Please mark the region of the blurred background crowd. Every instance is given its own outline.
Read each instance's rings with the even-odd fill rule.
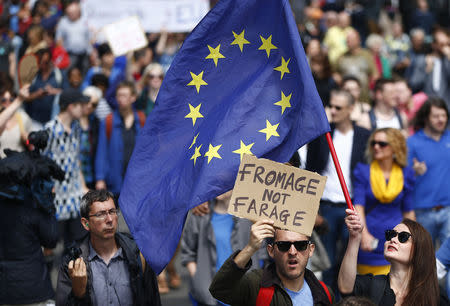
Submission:
[[[382,257],[383,232],[387,227],[400,223],[402,217],[410,217],[422,223],[437,241],[436,250],[450,235],[450,197],[448,193],[424,203],[417,200],[424,194],[414,194],[414,189],[450,179],[450,155],[447,129],[450,100],[450,0],[290,0],[292,9],[316,85],[334,132],[333,136],[355,204],[367,224],[362,243],[359,269],[360,273],[386,273],[386,263]],[[146,33],[149,45],[122,56],[114,56],[111,48],[89,25],[83,10],[83,1],[59,0],[0,0],[0,159],[5,157],[4,148],[22,152],[31,148],[28,139],[30,132],[45,129],[49,135],[49,143],[42,153],[55,161],[66,173],[65,179],[55,185],[55,213],[59,228],[59,235],[66,245],[84,235],[79,220],[79,200],[87,189],[107,189],[118,195],[137,136],[146,118],[152,111],[165,75],[188,33],[175,33],[162,29],[158,32]],[[336,177],[322,140],[317,140],[300,149],[292,164],[329,176],[313,235],[318,243],[323,242],[322,250],[311,264],[327,283],[335,286],[337,271],[346,237],[343,217],[345,204],[338,182],[330,178]],[[228,235],[213,238],[230,240],[232,229],[247,234],[249,226],[238,223],[231,218],[220,219],[226,211],[230,195],[224,195],[196,208],[188,221],[180,249],[181,261],[189,269],[185,279],[195,276],[198,253],[211,251],[204,241],[210,238],[207,232],[198,232],[201,227],[211,224],[213,232],[224,227],[228,228]],[[369,193],[372,171],[378,175],[402,173],[402,185],[394,197],[383,197],[383,191],[373,190]],[[182,281],[172,262],[159,279],[160,292],[164,294],[181,285]],[[37,72],[28,84],[20,84],[21,59],[31,54],[35,56]],[[193,304],[211,304],[211,296],[194,294],[207,290],[206,281],[196,281],[191,287],[190,299]],[[419,138],[428,127],[437,138],[436,149]],[[423,146],[443,154],[427,162]],[[56,253],[50,248],[45,248],[44,252],[51,268]],[[430,119],[436,109],[445,111],[441,121]],[[378,160],[381,169],[372,169],[357,163],[372,163]],[[221,266],[218,262],[202,263],[213,270]],[[226,245],[230,252],[247,241]],[[391,161],[387,171],[383,168],[386,160]],[[439,213],[438,217],[426,215],[430,212]],[[211,0],[209,6],[213,6],[219,1]],[[122,220],[122,230],[127,230]]]

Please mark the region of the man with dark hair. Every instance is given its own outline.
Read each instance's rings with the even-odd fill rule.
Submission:
[[[56,217],[59,222],[60,230],[60,237],[64,238],[64,243],[66,247],[75,240],[80,239],[84,233],[78,221],[80,202],[83,192],[87,190],[81,170],[79,154],[80,154],[80,134],[81,130],[78,120],[82,115],[82,104],[90,101],[89,97],[82,95],[77,89],[68,89],[62,92],[59,101],[60,113],[52,120],[47,123],[45,127],[49,135],[48,143],[43,153],[57,163],[66,173],[63,182],[55,182],[55,197],[54,202],[56,209]]]
[[[365,129],[374,130],[378,128],[394,128],[406,131],[407,125],[407,120],[405,116],[401,114],[397,108],[397,104],[395,84],[394,79],[380,78],[375,82],[374,95],[374,105],[372,109],[369,113],[363,115],[360,123]]]
[[[417,132],[408,139],[408,164],[414,168],[417,177],[413,195],[413,201],[417,219],[428,231],[431,235],[435,243],[438,238],[441,244],[450,236],[450,190],[447,183],[450,179],[450,134],[447,128],[449,113],[446,104],[442,99],[436,98],[431,98],[425,102],[416,114],[414,127]]]
[[[37,53],[39,69],[29,88],[30,94],[26,101],[31,101],[24,107],[30,117],[35,121],[37,125],[43,125],[53,118],[52,115],[56,115],[58,114],[54,107],[58,105],[57,101],[57,97],[61,92],[64,89],[69,87],[66,79],[61,71],[53,65],[52,60],[51,49],[40,49]]]
[[[82,253],[74,258],[70,256],[65,257],[59,271],[57,289],[56,305],[161,305],[155,274],[143,257],[131,236],[117,232],[118,217],[119,211],[114,200],[114,195],[106,190],[92,190],[83,196],[80,208],[82,226],[89,234],[81,243],[76,253]]]
[[[437,28],[433,34],[432,53],[425,55],[419,55],[414,58],[409,68],[408,75],[408,82],[414,92],[423,91],[428,95],[435,95],[446,101],[448,108],[450,105],[450,40],[448,32],[441,28]]]
[[[136,91],[133,82],[122,82],[117,86],[116,96],[118,104],[118,109],[106,117],[102,122],[100,126],[98,145],[97,149],[95,166],[96,180],[96,189],[105,189],[107,188],[117,195],[120,191],[128,164],[132,154],[137,136],[145,122],[145,115],[141,112],[133,110],[133,104],[136,99]]]
[[[209,289],[213,297],[225,303],[233,305],[331,305],[334,298],[328,287],[323,283],[318,281],[312,272],[306,268],[309,258],[313,255],[315,247],[308,236],[290,231],[275,229],[271,220],[259,220],[251,228],[250,239],[247,245],[243,249],[232,254],[225,262],[215,276]],[[259,250],[264,240],[274,238],[267,246],[267,251],[274,262],[264,269],[256,269],[246,273],[252,265],[251,258],[255,252]]]
[[[324,281],[331,285],[333,289],[337,290],[337,277],[340,259],[344,254],[338,250],[339,243],[345,245],[348,238],[348,233],[344,221],[346,203],[324,134],[311,142],[308,146],[308,151],[306,169],[328,177],[327,182],[320,204],[320,214],[327,222],[330,230],[320,237],[327,251],[331,265],[330,269],[324,272]],[[354,100],[352,95],[348,92],[343,90],[332,91],[330,100],[331,128],[331,133],[338,157],[340,161],[345,179],[348,184],[350,195],[352,195],[352,183],[354,178],[352,174],[354,169],[358,163],[364,162],[364,153],[370,133],[368,130],[358,126],[351,120],[351,116],[354,106]]]

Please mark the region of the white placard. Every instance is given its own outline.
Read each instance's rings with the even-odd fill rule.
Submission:
[[[108,42],[111,48],[114,55],[117,56],[123,55],[130,51],[133,51],[145,47],[148,43],[144,32],[137,16],[132,16],[113,23],[108,25],[103,28],[103,31]]]
[[[145,32],[160,32],[163,28],[170,32],[190,32],[208,12],[210,7],[209,0],[82,0],[82,12],[88,23],[90,28],[95,31],[98,31],[105,26],[127,17],[134,16],[138,17]]]

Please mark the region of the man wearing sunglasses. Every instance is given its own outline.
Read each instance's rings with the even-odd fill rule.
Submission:
[[[309,258],[313,255],[315,246],[306,235],[285,230],[275,229],[271,220],[259,220],[251,228],[250,240],[243,250],[235,252],[222,266],[215,276],[210,287],[211,294],[217,299],[225,303],[233,305],[329,305],[335,300],[331,290],[323,283],[318,281],[312,272],[306,268]],[[263,269],[253,270],[247,273],[251,265],[251,256],[258,250],[265,239],[272,240],[268,243],[267,250],[273,262]]]
[[[59,271],[57,287],[56,305],[149,305],[160,306],[161,304],[155,273],[146,262],[130,235],[117,232],[118,216],[119,212],[116,205],[113,193],[104,190],[92,190],[83,196],[80,208],[82,227],[90,233],[82,241],[75,253],[81,252],[81,256],[65,256]]]

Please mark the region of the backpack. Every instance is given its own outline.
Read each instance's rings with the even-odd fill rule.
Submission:
[[[111,113],[105,118],[106,132],[107,140],[109,141],[111,137],[113,124],[113,113]],[[140,111],[137,111],[137,113],[140,125],[142,128],[145,124],[146,118],[144,113]]]
[[[269,306],[273,297],[275,289],[274,285],[269,287],[260,287],[257,298],[256,302],[256,306]],[[332,300],[331,295],[327,287],[324,282],[320,281],[319,282],[322,286],[327,296],[330,303],[331,304],[332,304]]]

